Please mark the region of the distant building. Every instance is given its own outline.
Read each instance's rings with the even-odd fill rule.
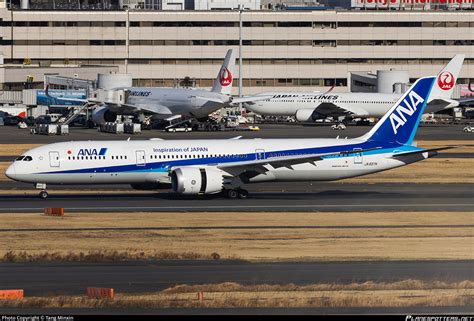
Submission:
[[[389,11],[385,10],[265,11],[250,11],[242,13],[243,25],[243,78],[244,94],[276,90],[324,90],[335,84],[335,91],[347,91],[350,87],[350,73],[393,69],[407,71],[411,81],[418,77],[435,74],[456,54],[463,53],[466,57],[458,83],[474,82],[474,28],[473,13],[465,11]],[[33,71],[48,66],[62,66],[66,60],[69,66],[117,66],[118,72],[132,74],[134,85],[147,86],[172,86],[187,76],[195,80],[197,87],[211,87],[226,51],[231,47],[238,51],[239,39],[239,12],[226,10],[192,11],[107,10],[82,10],[70,11],[48,10],[16,10],[0,9],[0,50],[3,54],[5,64],[17,66],[19,83],[29,75],[21,69],[22,64]],[[238,67],[234,79],[238,86]],[[12,78],[17,76],[12,70],[8,70]],[[41,77],[35,76],[35,81],[41,81]]]
[[[253,10],[260,10],[260,0],[195,0],[195,10],[231,10],[237,8],[239,4],[243,5],[246,9]]]
[[[225,10],[231,10],[237,8],[240,3],[250,10],[260,10],[260,0],[79,0],[75,1],[65,0],[57,0],[53,1],[47,0],[0,0],[0,8],[7,6],[12,9],[35,10],[121,10],[125,9],[138,10]]]

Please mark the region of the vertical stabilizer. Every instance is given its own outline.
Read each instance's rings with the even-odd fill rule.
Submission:
[[[235,67],[235,58],[234,54],[233,49],[229,49],[225,57],[224,61],[215,80],[212,88],[212,92],[214,92],[226,95],[231,95],[233,81],[234,77]]]
[[[362,139],[381,142],[396,143],[403,145],[412,143],[422,115],[425,109],[431,91],[438,78],[433,76],[418,79],[410,88],[367,134],[361,137]]]
[[[455,86],[457,80],[464,60],[465,56],[464,54],[456,54],[450,61],[441,71],[437,76],[436,81],[433,87],[429,100],[430,101],[433,99],[451,99]]]

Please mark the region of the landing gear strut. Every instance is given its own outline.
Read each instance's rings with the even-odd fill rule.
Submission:
[[[233,189],[225,190],[224,192],[226,196],[230,199],[235,199],[237,198],[244,199],[248,198],[248,194],[249,194],[247,190],[238,188],[239,189]]]

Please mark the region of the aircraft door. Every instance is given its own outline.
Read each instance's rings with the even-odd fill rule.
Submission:
[[[51,151],[53,152],[49,152],[50,167],[60,167],[60,165],[59,152],[55,151]]]
[[[355,152],[354,155],[354,164],[363,164],[363,157],[361,152],[356,152],[362,149],[358,148],[355,148],[354,151]]]
[[[137,150],[136,153],[136,165],[139,166],[144,166],[146,165],[145,152],[144,150]]]
[[[265,155],[265,150],[261,149],[257,149],[255,150],[256,156],[256,160],[262,160],[266,158]]]

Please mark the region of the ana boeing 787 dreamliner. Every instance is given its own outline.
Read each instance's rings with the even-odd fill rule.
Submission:
[[[46,184],[130,184],[133,188],[142,189],[171,188],[179,194],[213,194],[222,192],[230,198],[245,198],[249,193],[242,187],[249,183],[272,181],[327,181],[359,176],[392,169],[422,160],[435,155],[438,149],[425,149],[416,147],[413,141],[421,117],[438,77],[426,77],[416,81],[411,87],[367,134],[354,139],[267,139],[193,140],[161,140],[157,139],[130,141],[80,141],[49,144],[29,150],[17,158],[6,171],[6,175],[14,180],[36,184],[36,188],[41,189],[40,197],[47,198]]]

